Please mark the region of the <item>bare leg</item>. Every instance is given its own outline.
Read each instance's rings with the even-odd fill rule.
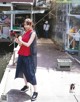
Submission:
[[[75,48],[76,43],[74,39],[73,42],[72,47]]]
[[[33,85],[34,91],[35,92],[37,92],[37,85]]]
[[[27,85],[27,81],[24,74],[23,75],[24,80],[26,86]]]
[[[23,75],[23,79],[24,77],[25,86],[20,90],[23,92],[24,92],[28,91],[29,87],[28,87],[26,78],[24,74]]]
[[[37,85],[33,85],[34,90],[33,94],[31,98],[31,101],[35,101],[38,95],[37,89]]]

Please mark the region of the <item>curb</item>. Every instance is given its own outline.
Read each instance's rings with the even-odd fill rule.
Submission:
[[[71,57],[70,58],[74,60],[80,64],[80,61],[76,58],[75,58],[68,53],[66,52],[67,55]]]

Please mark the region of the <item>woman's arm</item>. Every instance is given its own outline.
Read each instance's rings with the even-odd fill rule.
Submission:
[[[32,43],[36,36],[36,34],[37,33],[33,32],[30,37],[29,41],[27,43],[23,41],[21,36],[20,35],[19,40],[21,43],[22,44],[25,46],[29,47]]]

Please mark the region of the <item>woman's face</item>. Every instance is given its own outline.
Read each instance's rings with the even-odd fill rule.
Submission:
[[[24,28],[27,32],[31,27],[31,25],[30,25],[25,22],[24,23]]]

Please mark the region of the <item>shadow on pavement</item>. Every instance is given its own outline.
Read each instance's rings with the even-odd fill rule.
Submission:
[[[12,89],[7,93],[8,97],[8,102],[24,102],[30,100],[31,97],[26,93],[19,91],[21,90]]]

